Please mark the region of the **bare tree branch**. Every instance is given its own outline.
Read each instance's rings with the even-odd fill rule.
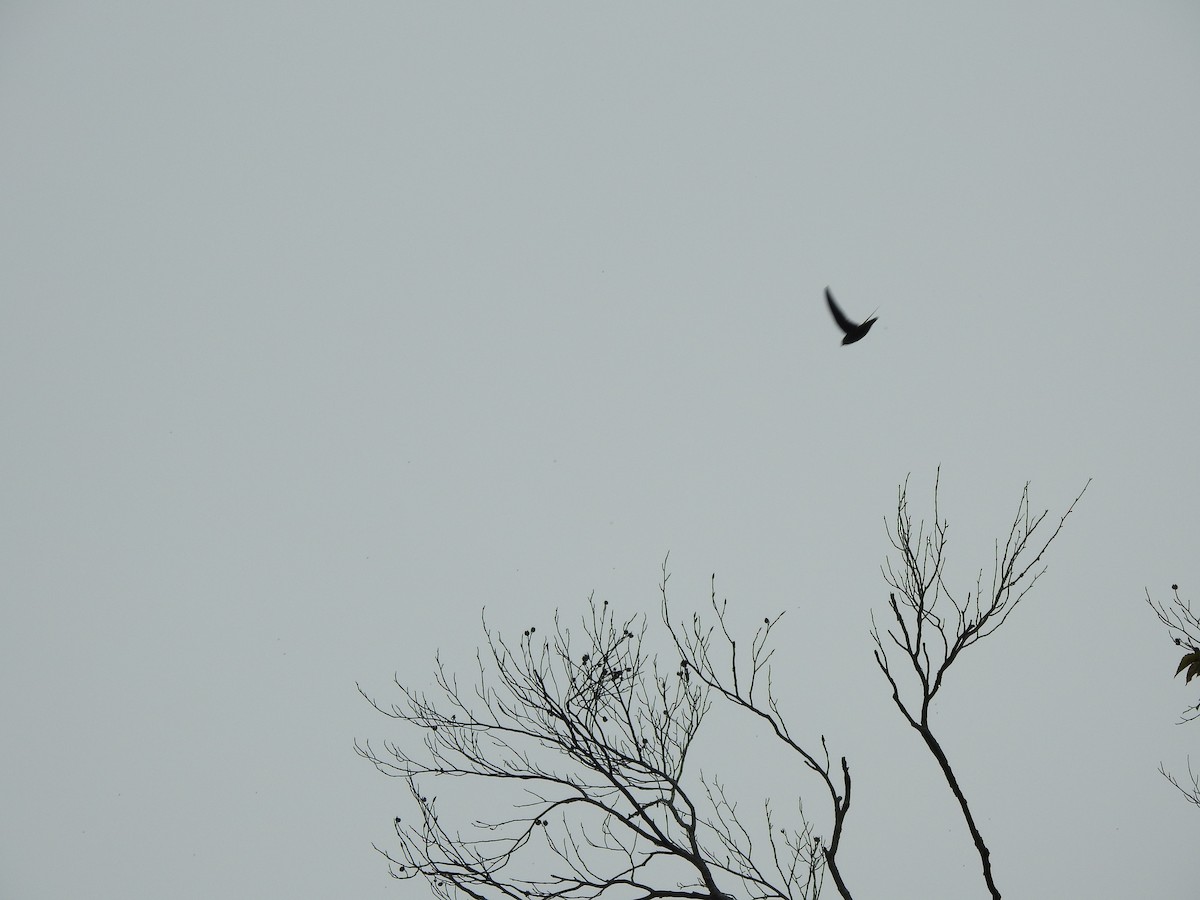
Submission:
[[[1183,648],[1185,652],[1176,669],[1176,676],[1185,672],[1188,684],[1200,671],[1200,615],[1193,608],[1190,600],[1185,600],[1180,594],[1178,584],[1171,584],[1172,597],[1168,604],[1154,601],[1146,589],[1146,601],[1177,647]],[[1200,777],[1193,772],[1189,757],[1188,766],[1190,786],[1185,786],[1160,763],[1159,772],[1191,803],[1200,808]],[[1184,724],[1200,719],[1200,702],[1184,709],[1180,716],[1179,724]]]
[[[993,574],[986,598],[983,594],[983,573],[979,573],[975,591],[959,599],[944,581],[949,525],[941,516],[939,505],[940,468],[933,490],[933,524],[927,528],[923,520],[914,525],[908,506],[907,481],[899,488],[895,523],[885,524],[890,542],[899,556],[895,564],[889,556],[883,567],[883,576],[892,589],[888,602],[892,622],[882,634],[873,613],[871,635],[875,644],[874,659],[891,688],[893,702],[909,724],[920,734],[957,800],[980,859],[985,883],[993,900],[1001,897],[993,876],[990,854],[943,748],[932,731],[929,718],[930,705],[943,684],[946,673],[964,650],[996,632],[1046,570],[1041,561],[1090,483],[1090,478],[1051,533],[1039,541],[1034,536],[1048,513],[1031,514],[1027,483],[1003,546],[995,544]],[[901,688],[901,670],[917,682],[915,692]]]
[[[1200,808],[1200,774],[1194,772],[1189,758],[1187,763],[1190,785],[1182,785],[1173,774],[1160,764],[1159,771],[1167,780],[1173,786],[1192,804]]]
[[[1167,629],[1174,644],[1184,649],[1185,653],[1176,671],[1176,675],[1186,671],[1188,683],[1195,675],[1197,670],[1194,666],[1200,653],[1200,614],[1194,610],[1190,601],[1181,597],[1178,584],[1172,584],[1172,597],[1169,604],[1154,601],[1146,589],[1146,601],[1158,619]],[[1181,716],[1181,723],[1193,721],[1200,717],[1200,703],[1185,709]]]
[[[681,670],[691,671],[704,686],[764,723],[787,748],[798,754],[804,765],[817,775],[827,794],[832,814],[832,830],[827,840],[812,836],[811,829],[806,826],[801,844],[810,841],[819,849],[840,896],[849,900],[851,895],[837,863],[837,855],[851,798],[851,778],[846,757],[840,758],[840,772],[833,769],[824,735],[820,739],[820,751],[804,746],[793,737],[773,691],[770,664],[774,651],[768,644],[771,632],[783,615],[765,618],[750,640],[749,652],[739,657],[739,642],[728,626],[726,601],[717,602],[714,574],[710,591],[710,604],[717,624],[708,624],[697,612],[689,623],[674,623],[671,618],[667,590],[668,575],[665,560],[660,588],[663,620],[681,657]]]
[[[380,849],[397,879],[424,877],[436,897],[450,898],[455,892],[479,900],[542,898],[588,900],[610,896],[638,900],[730,897],[730,891],[761,900],[816,900],[824,871],[801,813],[800,827],[775,833],[771,806],[763,808],[770,849],[760,855],[752,839],[753,831],[718,781],[687,776],[688,752],[710,707],[710,688],[686,665],[665,673],[646,649],[645,617],[618,622],[608,604],[590,600],[580,633],[574,634],[557,619],[549,637],[539,638],[536,627],[526,629],[514,646],[484,624],[486,646],[477,658],[478,676],[469,695],[438,659],[436,700],[397,682],[402,702],[385,706],[362,693],[380,713],[423,732],[422,754],[388,741],[379,752],[368,742],[356,743],[356,751],[386,774],[405,780],[416,808],[415,820],[395,819],[396,849]],[[508,815],[475,817],[452,828],[443,824],[437,798],[426,794],[425,783],[479,784],[456,792],[452,807],[509,805]]]
[[[355,743],[356,750],[385,774],[405,781],[416,814],[394,822],[395,844],[379,849],[397,879],[423,878],[438,898],[467,897],[477,900],[818,900],[827,874],[842,900],[852,899],[838,859],[853,792],[847,757],[832,757],[825,736],[805,738],[787,721],[774,688],[772,636],[783,615],[767,616],[750,636],[739,632],[711,581],[707,611],[676,623],[668,599],[669,572],[663,560],[660,612],[679,664],[663,667],[649,646],[644,615],[618,621],[608,603],[590,599],[580,627],[570,630],[557,617],[545,637],[532,625],[511,641],[484,624],[485,643],[476,656],[476,672],[467,688],[437,658],[433,697],[398,682],[399,702],[385,706],[362,692],[378,711],[422,735],[414,742]],[[960,596],[945,579],[949,527],[939,509],[940,471],[934,486],[932,525],[912,520],[906,484],[900,485],[895,520],[886,524],[893,551],[881,569],[890,588],[885,630],[871,614],[874,658],[904,719],[920,734],[960,806],[991,897],[998,900],[990,854],[946,753],[930,727],[930,709],[951,667],[966,649],[997,632],[1045,571],[1044,558],[1088,484],[1050,531],[1045,512],[1032,514],[1026,485],[1005,539],[994,544],[992,579],[986,586],[980,569],[974,590]],[[762,724],[811,776],[830,818],[826,835],[807,819],[801,796],[781,815],[776,798],[754,800],[752,816],[740,813],[737,793],[715,774],[692,774],[691,750],[713,702]],[[1200,621],[1178,598],[1175,609],[1152,605],[1168,628],[1200,637]],[[1184,786],[1163,770],[1172,784],[1200,807],[1200,780]]]

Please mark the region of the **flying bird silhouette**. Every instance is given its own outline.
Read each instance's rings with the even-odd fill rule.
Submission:
[[[835,301],[828,286],[825,290],[825,295],[831,313],[835,321],[844,334],[842,345],[848,345],[854,343],[864,338],[877,319],[873,315],[861,324],[856,323],[847,318]]]

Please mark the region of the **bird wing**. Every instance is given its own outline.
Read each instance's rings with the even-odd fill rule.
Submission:
[[[828,286],[825,291],[825,295],[830,311],[838,326],[844,333],[848,333],[860,326],[848,319],[835,302],[834,298]]]

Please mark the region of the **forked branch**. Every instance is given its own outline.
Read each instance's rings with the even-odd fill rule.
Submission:
[[[667,589],[669,574],[664,560],[660,589],[663,620],[681,657],[681,670],[694,673],[694,677],[709,690],[765,724],[780,742],[799,756],[804,766],[817,776],[829,801],[832,823],[829,838],[813,837],[812,846],[820,850],[821,857],[842,899],[851,900],[851,894],[838,865],[837,856],[851,800],[851,775],[846,757],[841,757],[836,768],[831,760],[825,737],[821,735],[819,749],[808,746],[793,736],[774,692],[770,664],[774,651],[769,642],[771,632],[783,616],[766,617],[750,638],[748,648],[742,647],[728,620],[726,601],[717,602],[714,575],[710,589],[711,621],[694,612],[690,623],[675,623],[671,618]]]
[[[905,719],[918,733],[937,762],[959,806],[981,861],[983,877],[992,899],[1001,897],[994,880],[989,852],[946,754],[930,727],[929,709],[948,671],[964,650],[997,632],[1046,570],[1043,559],[1090,483],[1090,478],[1050,533],[1038,532],[1048,513],[1031,513],[1028,483],[1023,489],[1018,508],[1003,544],[995,542],[992,582],[985,593],[981,569],[974,590],[962,596],[951,591],[944,579],[949,525],[939,512],[940,469],[933,490],[933,522],[928,528],[923,520],[914,525],[908,506],[907,481],[899,488],[895,521],[884,524],[898,560],[886,559],[882,574],[892,590],[887,603],[891,621],[882,633],[873,613],[871,635],[875,644],[874,659],[891,687],[893,701]]]

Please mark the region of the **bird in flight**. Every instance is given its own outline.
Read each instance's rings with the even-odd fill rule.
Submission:
[[[853,322],[844,314],[835,301],[828,286],[825,290],[825,296],[831,313],[835,321],[844,334],[842,344],[847,345],[857,342],[864,337],[876,321],[876,317],[872,316],[860,324]]]

